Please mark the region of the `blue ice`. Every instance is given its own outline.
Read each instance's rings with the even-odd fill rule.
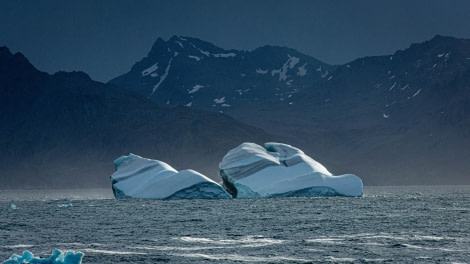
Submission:
[[[78,252],[68,251],[64,254],[61,250],[55,249],[50,257],[46,259],[35,257],[32,253],[28,251],[24,251],[22,256],[16,255],[17,254],[12,255],[9,259],[3,262],[3,264],[18,264],[22,263],[39,264],[80,264],[82,260],[84,253],[77,251]]]
[[[69,204],[62,204],[56,205],[60,208],[65,207],[71,207],[74,205],[71,203],[67,203]]]

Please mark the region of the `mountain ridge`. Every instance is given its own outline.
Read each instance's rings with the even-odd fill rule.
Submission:
[[[252,101],[264,94],[263,90],[270,89],[273,93],[271,100],[280,95],[275,95],[276,89],[285,93],[296,90],[299,86],[306,86],[314,80],[325,77],[331,66],[311,57],[302,54],[293,49],[282,47],[266,46],[250,51],[226,50],[195,38],[173,36],[166,42],[160,38],[156,41],[148,55],[134,65],[128,73],[112,79],[109,83],[115,84],[123,88],[140,93],[158,103],[174,105],[187,105],[192,107],[224,112],[225,107],[229,107],[231,100]],[[260,58],[264,59],[262,65],[258,64]],[[207,97],[208,92],[212,97]]]
[[[161,159],[179,169],[192,168],[216,180],[220,180],[217,168],[218,158],[223,156],[228,150],[246,141],[255,141],[262,142],[274,138],[259,129],[248,126],[226,115],[183,107],[160,106],[137,94],[126,91],[114,86],[94,81],[84,72],[59,72],[52,75],[38,71],[20,52],[14,55],[4,48],[0,48],[0,118],[0,144],[3,154],[0,160],[0,189],[31,188],[77,188],[110,186],[109,177],[114,170],[112,161],[122,155],[133,153],[152,158]]]
[[[453,174],[445,179],[449,185],[461,182],[470,183],[466,167],[470,146],[469,131],[470,71],[470,40],[437,35],[430,40],[420,43],[412,43],[409,48],[388,55],[359,58],[343,65],[316,64],[318,60],[282,47],[264,46],[249,52],[227,51],[223,54],[234,54],[223,58],[201,57],[201,60],[178,60],[178,56],[190,56],[182,53],[175,54],[168,51],[168,45],[178,46],[175,36],[168,41],[160,40],[160,49],[152,50],[152,63],[158,63],[158,53],[168,59],[173,56],[171,67],[167,72],[166,79],[156,78],[153,82],[150,76],[129,72],[110,82],[126,89],[147,94],[149,98],[159,103],[178,104],[215,111],[222,111],[244,122],[261,128],[304,150],[324,164],[331,164],[332,171],[346,173],[351,169],[371,184],[419,184],[423,182],[441,184],[438,176],[446,173]],[[139,67],[149,69],[153,65],[149,63]],[[448,157],[440,157],[440,153],[447,153]],[[156,82],[159,89],[152,90]],[[303,70],[305,64],[310,67]]]
[[[193,168],[217,179],[216,164],[227,150],[244,141],[281,141],[298,147],[337,174],[355,172],[368,185],[441,184],[470,184],[470,162],[470,40],[439,36],[388,55],[359,58],[343,65],[328,65],[284,47],[264,46],[251,51],[226,50],[195,38],[174,36],[167,41],[161,39],[154,42],[153,53],[135,64],[129,73],[116,78],[107,85],[92,80],[83,72],[47,74],[38,70],[20,53],[13,54],[5,47],[0,47],[0,108],[1,112],[0,147],[9,155],[0,160],[3,171],[0,181],[2,187],[28,180],[27,173],[40,175],[30,186],[47,186],[42,180],[59,187],[74,178],[84,177],[83,168],[95,162],[85,173],[99,178],[93,186],[106,184],[101,176],[111,174],[110,162],[120,155],[130,152],[167,161],[178,169]],[[58,172],[71,177],[52,183]],[[241,122],[260,128],[274,136],[252,127],[245,126]],[[197,155],[188,153],[195,150],[204,150]],[[140,137],[134,136],[133,129],[139,132]],[[183,53],[186,46],[191,53]]]

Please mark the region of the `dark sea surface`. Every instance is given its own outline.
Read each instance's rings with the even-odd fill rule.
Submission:
[[[301,198],[280,198],[253,200],[186,200],[172,201],[150,200],[115,200],[110,190],[30,191],[0,191],[0,263],[15,254],[28,250],[37,256],[48,257],[54,249],[80,251],[85,253],[82,263],[413,263],[470,263],[470,186],[447,186],[421,187],[364,187],[364,197],[357,198],[335,197]]]

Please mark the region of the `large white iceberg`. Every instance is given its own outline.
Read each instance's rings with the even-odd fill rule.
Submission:
[[[224,188],[235,198],[247,198],[315,196],[362,196],[363,192],[363,186],[362,181],[358,176],[351,174],[347,174],[336,176],[332,175],[325,167],[305,154],[300,149],[281,143],[265,143],[264,147],[258,145],[253,143],[244,143],[239,146],[229,151],[224,157],[219,166]]]
[[[134,198],[165,199],[229,199],[232,197],[220,185],[207,177],[193,170],[187,170],[177,171],[166,163],[161,161],[143,158],[132,153],[127,156],[122,156],[114,161],[116,170],[111,176],[112,186],[114,194],[117,199]]]

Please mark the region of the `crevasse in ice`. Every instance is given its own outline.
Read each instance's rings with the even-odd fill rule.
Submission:
[[[335,176],[331,173],[321,164],[311,158],[299,149],[286,144],[267,142],[263,147],[253,143],[244,143],[228,152],[223,158],[219,165],[220,172],[223,182],[224,188],[236,198],[253,198],[276,197],[299,196],[362,196],[363,192],[363,187],[362,180],[357,176],[353,174],[347,174]]]
[[[122,156],[114,161],[116,170],[111,176],[112,187],[116,199],[135,198],[164,199],[229,199],[232,197],[220,185],[207,177],[193,170],[187,170],[177,171],[166,163],[161,161],[143,158],[132,153],[127,156]]]

